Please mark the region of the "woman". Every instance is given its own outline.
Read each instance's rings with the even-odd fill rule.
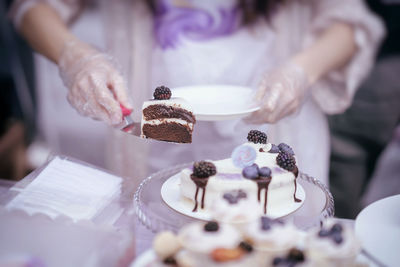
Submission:
[[[112,130],[108,155],[109,167],[121,175],[136,178],[142,178],[154,171],[179,163],[195,160],[227,157],[235,146],[244,142],[249,129],[255,128],[267,131],[270,143],[286,142],[294,148],[302,171],[327,182],[329,147],[329,135],[325,115],[342,112],[349,106],[357,86],[367,74],[373,62],[374,53],[383,34],[383,27],[376,17],[370,14],[360,0],[346,1],[265,1],[191,1],[187,0],[143,1],[103,1],[101,7],[108,49],[127,73],[128,88],[133,102],[129,102],[122,77],[115,69],[108,58],[72,35],[66,26],[78,13],[82,1],[48,1],[37,1],[15,2],[12,13],[16,26],[36,50],[57,64],[64,83],[69,89],[68,96],[69,103],[81,114],[113,124],[120,122],[122,115],[119,104],[134,108],[135,116],[140,115],[141,102],[151,97],[151,93],[156,86],[164,84],[170,87],[198,84],[231,84],[249,86],[257,89],[257,98],[262,108],[244,120],[257,126],[230,121],[211,123],[200,122],[196,124],[193,144],[186,146],[170,144],[152,144]]]

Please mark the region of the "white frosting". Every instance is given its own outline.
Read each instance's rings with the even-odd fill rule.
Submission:
[[[144,101],[142,106],[142,110],[143,110],[149,106],[154,105],[162,105],[185,109],[191,112],[193,112],[193,110],[190,104],[186,100],[182,98],[172,97],[172,98],[165,100],[154,100]]]
[[[183,247],[187,250],[198,253],[211,253],[214,249],[219,248],[223,248],[232,249],[237,247],[242,240],[241,235],[235,228],[227,224],[220,223],[218,231],[209,232],[204,230],[204,223],[192,223],[185,226],[179,233],[179,239]]]
[[[262,230],[261,219],[249,224],[244,234],[254,242],[254,248],[263,251],[281,251],[288,250],[296,246],[300,239],[301,235],[299,231],[293,224],[289,223],[284,224],[274,223],[270,226],[272,227],[268,230]]]
[[[319,229],[314,231],[310,232],[307,238],[307,248],[310,254],[315,258],[325,259],[329,261],[334,260],[346,260],[353,261],[356,256],[360,250],[360,242],[356,237],[353,230],[347,225],[341,224],[343,228],[342,236],[343,240],[340,244],[335,243],[330,237],[319,237],[318,235]],[[336,221],[334,220],[330,220],[325,224],[324,229],[329,230]]]
[[[245,224],[246,227],[243,231],[239,231],[234,227],[228,224],[219,223],[219,231],[211,232],[204,231],[204,223],[197,222],[186,225],[179,231],[178,240],[182,246],[180,250],[174,249],[173,252],[179,265],[185,267],[194,267],[207,266],[214,267],[269,266],[275,257],[287,257],[291,248],[305,248],[304,252],[306,261],[301,263],[297,263],[296,266],[326,266],[330,267],[339,266],[353,266],[356,261],[356,257],[360,250],[360,243],[355,237],[351,228],[342,224],[343,228],[343,243],[338,245],[332,242],[330,238],[321,238],[317,236],[318,230],[312,230],[308,233],[302,231],[298,229],[291,223],[281,224],[277,222],[270,223],[271,228],[267,230],[263,230],[261,226],[261,218],[251,223]],[[218,262],[213,259],[213,253],[215,249],[233,249],[237,248],[240,242],[245,240],[253,245],[253,252],[244,254],[241,258],[224,262]],[[160,247],[164,252],[165,246],[174,245],[175,241],[167,238]],[[335,221],[327,221],[329,230]],[[157,260],[154,266],[159,266],[162,257]],[[173,249],[167,248],[168,251]]]
[[[259,152],[260,147],[265,151],[269,151],[271,144],[262,145],[248,142],[244,144],[254,147],[257,152],[257,157],[255,162],[260,168],[266,166],[270,168],[272,172],[272,179],[268,187],[267,204],[267,214],[275,214],[294,202],[294,195],[295,189],[294,182],[295,178],[294,174],[279,167],[276,162],[277,153]],[[258,187],[256,182],[242,177],[242,169],[234,166],[231,158],[221,160],[213,161],[217,170],[217,174],[208,178],[204,202],[204,209],[209,209],[214,201],[217,201],[227,191],[236,190],[240,189],[246,192],[248,196],[253,196],[257,197],[258,191]],[[196,191],[196,186],[191,178],[192,170],[188,168],[181,171],[180,176],[180,191],[182,196],[194,202],[194,198]],[[265,197],[265,189],[262,189],[259,205],[263,208]],[[198,198],[198,203],[200,203],[203,189],[199,189]]]
[[[183,125],[187,125],[192,131],[193,129],[193,123],[189,123],[186,121],[182,119],[172,118],[166,118],[162,119],[156,119],[143,122],[142,120],[142,127],[144,124],[153,125],[159,125],[165,123],[171,122]]]
[[[231,203],[226,199],[222,197],[215,200],[211,205],[209,210],[211,215],[215,220],[228,223],[236,224],[240,224],[252,222],[258,218],[262,215],[262,207],[258,203],[257,197],[254,195],[247,195],[248,197],[239,199],[236,203]]]

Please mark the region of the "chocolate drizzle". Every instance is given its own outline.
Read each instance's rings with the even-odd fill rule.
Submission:
[[[297,202],[301,202],[301,199],[299,199],[296,197],[297,187],[297,179],[299,172],[297,167],[297,165],[293,171],[292,171],[295,176],[294,182],[295,188],[293,198],[294,196],[294,201]]]
[[[198,199],[197,201],[198,194],[200,189],[202,189],[202,194],[201,201],[200,205],[203,210],[204,206],[204,203],[206,188],[208,181],[209,177],[203,178],[199,178],[195,176],[192,173],[191,177],[192,181],[196,184],[196,191],[194,199],[195,199],[195,205],[192,211],[192,212],[196,212],[198,208]]]
[[[265,193],[264,206],[264,214],[268,213],[267,212],[267,204],[268,188],[270,183],[272,179],[271,177],[260,177],[256,179],[253,180],[257,183],[258,189],[258,200],[260,203],[261,199],[261,190],[264,189],[265,189],[264,195]]]
[[[271,182],[272,178],[270,177],[260,177],[256,180],[258,188],[257,198],[258,196],[258,201],[261,201],[261,191],[263,188],[265,189],[264,194],[265,194],[264,203],[264,214],[267,214],[267,209],[268,193],[268,189],[269,185]]]

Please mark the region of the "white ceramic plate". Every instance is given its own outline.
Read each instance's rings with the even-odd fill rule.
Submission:
[[[196,86],[192,86],[180,87],[172,89],[172,95],[175,97],[180,97],[185,99],[192,105],[194,114],[195,114],[197,120],[202,121],[209,121],[226,120],[240,118],[250,114],[250,113],[259,109],[259,107],[253,100],[255,91],[248,87],[228,85],[198,85]]]
[[[192,211],[193,207],[193,202],[186,200],[181,201],[180,188],[180,179],[179,174],[172,176],[164,182],[161,188],[161,196],[164,201],[169,207],[182,214],[189,216],[193,218],[204,220],[211,220],[212,218],[210,214],[206,211],[202,210],[195,212]],[[267,215],[272,218],[277,218],[285,216],[295,211],[303,205],[306,195],[304,190],[302,186],[297,182],[297,188],[296,197],[302,200],[301,202],[293,202],[292,205],[288,206],[287,209],[283,209],[279,210],[279,213]]]
[[[364,249],[373,256],[387,266],[399,266],[400,260],[400,195],[385,198],[371,204],[361,211],[357,217],[355,223],[355,230],[357,235],[361,241]]]

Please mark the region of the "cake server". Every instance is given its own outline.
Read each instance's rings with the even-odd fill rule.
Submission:
[[[127,108],[121,104],[120,105],[123,116],[123,120],[121,124],[120,124],[115,127],[126,133],[136,136],[141,137],[141,123],[139,122],[135,122],[131,116],[132,110]]]

